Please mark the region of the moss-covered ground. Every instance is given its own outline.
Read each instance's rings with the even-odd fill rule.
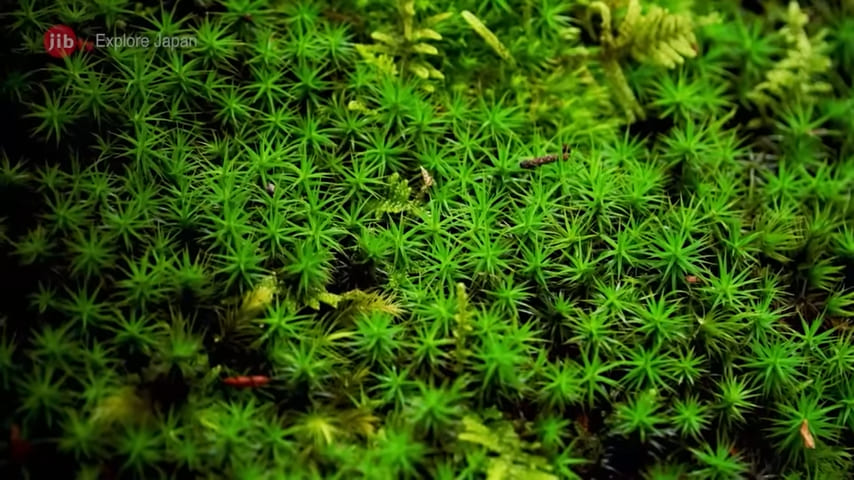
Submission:
[[[138,3],[127,0],[17,0],[0,2],[0,428],[1,478],[470,479],[850,479],[854,473],[854,342],[851,322],[854,314],[854,3],[848,0],[734,2],[722,0],[196,0]],[[126,37],[148,37],[149,47],[118,45]],[[72,32],[76,40],[65,52],[55,46]]]

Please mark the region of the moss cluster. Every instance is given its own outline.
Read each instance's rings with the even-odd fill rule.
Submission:
[[[2,3],[0,200],[0,387],[2,478],[43,478],[60,468],[81,478],[365,478],[504,479],[642,478],[646,479],[851,478],[854,417],[854,202],[854,3],[827,0],[809,3],[666,0],[185,0],[150,6],[128,0],[23,0]],[[83,47],[100,35],[190,39],[174,48]],[[73,29],[82,47],[60,59],[45,53],[45,33],[59,23]]]

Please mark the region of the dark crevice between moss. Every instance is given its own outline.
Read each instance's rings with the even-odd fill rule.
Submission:
[[[355,289],[366,290],[372,290],[386,284],[388,280],[387,276],[382,272],[376,262],[368,260],[359,259],[357,255],[347,252],[347,249],[343,249],[336,253],[333,260],[334,270],[332,282],[327,288],[329,292],[341,294]]]

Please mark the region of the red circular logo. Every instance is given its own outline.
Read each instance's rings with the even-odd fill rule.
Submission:
[[[73,53],[77,46],[77,39],[75,34],[70,27],[63,25],[55,25],[47,30],[44,36],[44,45],[48,54],[56,58],[64,57]]]

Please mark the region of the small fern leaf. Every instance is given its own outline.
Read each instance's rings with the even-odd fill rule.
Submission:
[[[439,53],[438,49],[432,45],[425,43],[418,43],[411,46],[413,52],[430,55],[438,55]]]
[[[425,79],[429,78],[430,72],[423,64],[419,63],[408,64],[408,70],[420,78]]]
[[[797,2],[790,2],[786,25],[779,31],[790,45],[786,56],[767,72],[764,81],[755,86],[748,94],[749,98],[761,107],[790,97],[796,100],[808,100],[816,95],[831,92],[832,86],[828,83],[820,77],[832,68],[832,62],[827,55],[829,47],[824,38],[826,32],[822,31],[810,38],[804,28],[808,22],[808,16],[801,11]]]
[[[385,313],[396,317],[403,314],[403,309],[394,299],[391,295],[374,292],[367,292],[357,289],[341,294],[341,299],[351,301],[350,308],[359,313],[369,314],[372,313]]]
[[[442,40],[442,35],[432,29],[428,28],[423,28],[415,31],[413,35],[414,39],[419,41],[422,40]]]
[[[502,59],[512,62],[512,56],[508,49],[504,46],[493,32],[477,17],[472,13],[466,10],[461,12],[461,14],[464,19],[474,31],[484,39],[487,43]]]
[[[642,62],[672,68],[683,63],[685,58],[692,58],[696,56],[696,40],[693,30],[693,22],[689,15],[671,13],[664,9],[656,6],[637,20],[631,32],[632,38],[630,51],[633,58]]]
[[[399,45],[400,41],[390,35],[380,32],[371,32],[371,38],[377,41],[387,45],[395,47],[395,46]]]
[[[444,12],[439,14],[429,17],[424,21],[424,25],[431,27],[435,26],[454,16],[452,12]]]

